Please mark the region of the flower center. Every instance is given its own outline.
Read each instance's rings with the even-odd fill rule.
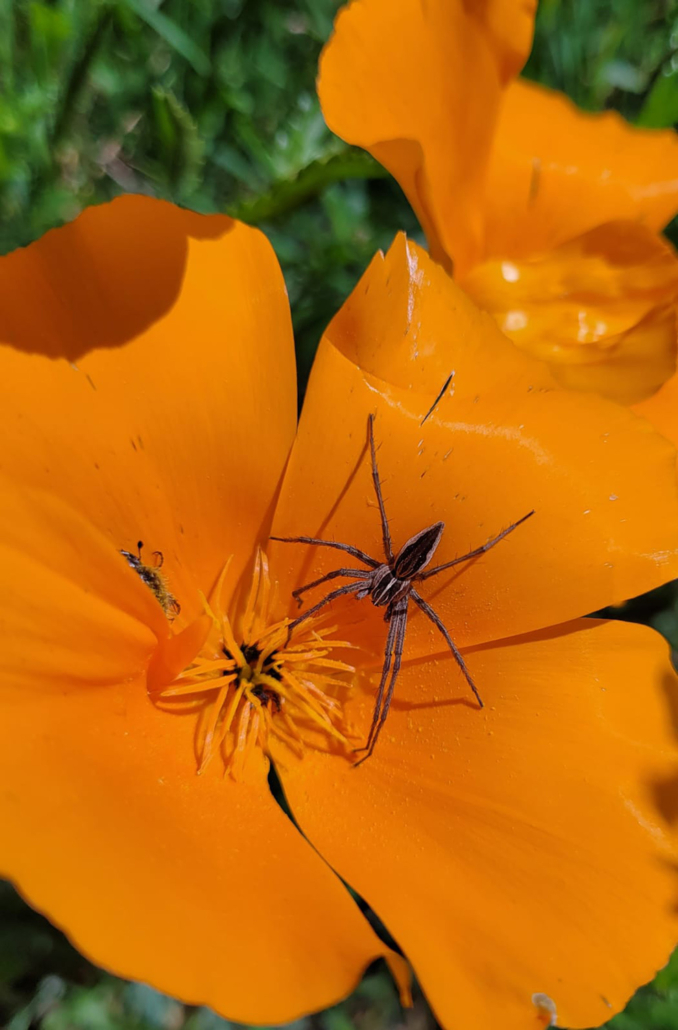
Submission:
[[[155,700],[164,703],[204,700],[204,716],[198,723],[198,773],[202,773],[214,757],[219,754],[235,780],[241,779],[251,755],[258,746],[268,755],[272,737],[284,743],[301,758],[307,746],[326,750],[332,745],[347,746],[342,707],[336,696],[347,690],[346,674],[354,671],[353,667],[330,656],[333,650],[350,647],[347,642],[330,639],[334,630],[311,620],[290,631],[288,618],[272,622],[271,613],[276,604],[265,554],[258,552],[251,588],[244,610],[232,620],[223,610],[220,599],[227,566],[211,599],[203,602],[213,626],[202,650],[174,682],[153,694]]]

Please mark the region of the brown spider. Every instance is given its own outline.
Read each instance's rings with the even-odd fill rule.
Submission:
[[[355,593],[358,600],[370,596],[374,606],[386,606],[385,621],[389,624],[383,668],[367,743],[362,749],[368,752],[356,765],[370,758],[387,717],[401,665],[408,615],[408,605],[410,597],[441,632],[482,709],[483,702],[463,658],[442,621],[430,605],[419,595],[414,585],[458,564],[485,553],[532,515],[534,509],[486,543],[462,556],[425,571],[440,541],[445,524],[441,521],[413,535],[394,556],[377,467],[373,428],[374,417],[371,413],[368,418],[368,437],[371,456],[372,475],[381,517],[385,562],[378,561],[352,545],[304,536],[290,538],[270,537],[275,541],[327,546],[344,551],[368,566],[370,570],[343,568],[333,571],[291,592],[301,606],[301,594],[329,580],[339,577],[353,577],[357,581],[334,590],[292,622],[288,627],[290,631],[332,601],[344,595]]]

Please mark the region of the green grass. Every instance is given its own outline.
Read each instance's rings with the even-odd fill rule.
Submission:
[[[23,2],[0,8],[0,253],[26,243],[88,206],[125,191],[151,193],[203,212],[225,211],[264,228],[274,242],[285,273],[294,316],[302,385],[320,335],[377,248],[387,247],[399,227],[416,234],[418,228],[401,191],[365,153],[346,147],[325,128],[314,89],[317,58],[338,6],[333,0],[220,0],[168,0],[159,7],[145,0],[64,0],[55,3]]]
[[[127,190],[153,194],[205,212],[226,211],[264,228],[275,246],[286,277],[292,305],[302,387],[323,328],[349,292],[376,249],[387,246],[398,228],[417,236],[420,231],[400,190],[367,155],[344,145],[325,128],[313,89],[317,59],[338,5],[332,0],[71,0],[0,0],[0,253],[25,244],[89,206]],[[678,120],[678,1],[669,0],[542,0],[528,76],[568,92],[581,106],[592,109],[611,106],[643,125],[668,126]],[[229,1025],[205,1010],[187,1008],[153,991],[106,975],[79,956],[60,933],[28,908],[8,886],[0,890],[0,1022],[13,1030],[222,1030]],[[304,1030],[374,1030],[395,1025],[401,1019],[390,977],[377,965],[347,1002],[297,1024]],[[617,1030],[678,1030],[678,960],[674,962],[610,1024]],[[678,646],[678,602],[674,591],[666,589],[632,604],[622,614],[654,624]],[[419,994],[413,1020],[424,1028],[436,1024]]]

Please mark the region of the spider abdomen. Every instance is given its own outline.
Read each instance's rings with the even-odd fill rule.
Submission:
[[[409,580],[422,571],[429,563],[440,541],[444,528],[444,522],[438,522],[416,534],[404,544],[395,558],[392,565],[393,573],[399,580]]]

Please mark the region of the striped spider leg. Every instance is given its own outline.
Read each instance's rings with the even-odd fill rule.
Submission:
[[[301,606],[304,592],[336,578],[345,578],[354,580],[332,591],[289,624],[290,631],[337,598],[352,594],[359,600],[369,597],[375,606],[384,608],[388,631],[383,666],[366,746],[357,750],[367,752],[355,765],[360,764],[371,756],[388,714],[401,665],[407,625],[410,598],[442,634],[468,684],[481,707],[483,702],[463,657],[437,613],[419,594],[414,586],[458,564],[484,554],[535,513],[531,511],[484,544],[459,557],[430,569],[427,568],[439,544],[445,525],[440,521],[414,535],[394,554],[377,465],[373,426],[374,414],[368,416],[368,438],[371,460],[372,477],[380,513],[385,561],[376,559],[352,545],[305,536],[286,538],[273,536],[272,540],[336,548],[364,564],[367,568],[338,568],[291,592]]]

